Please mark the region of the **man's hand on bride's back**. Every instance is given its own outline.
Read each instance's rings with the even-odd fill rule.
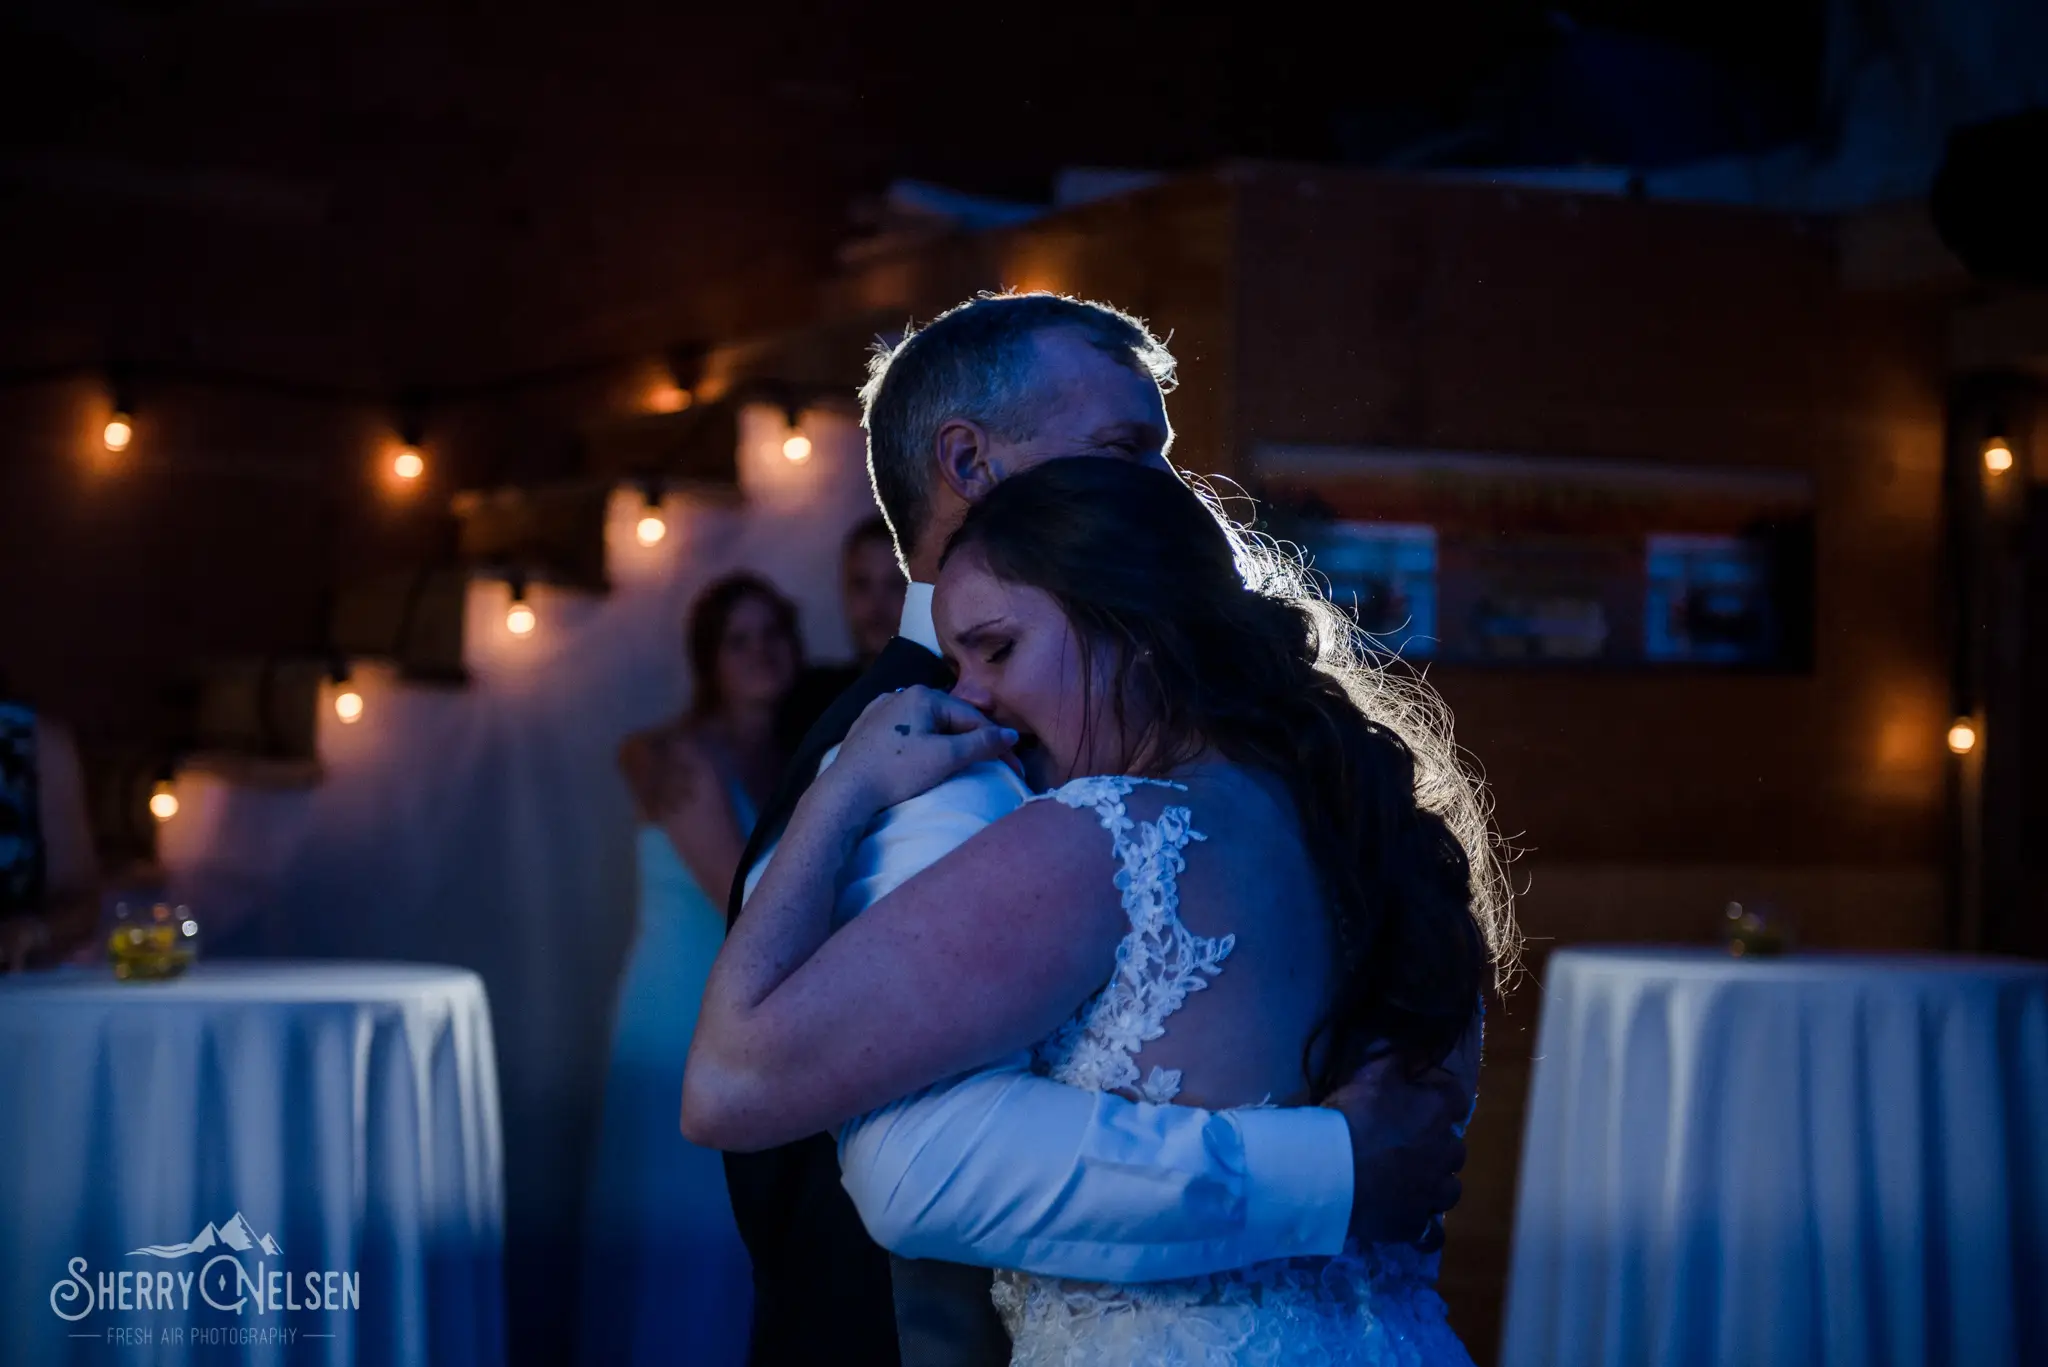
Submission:
[[[819,784],[829,783],[858,809],[875,813],[926,791],[976,762],[1008,759],[1018,733],[998,726],[969,704],[938,690],[917,686],[875,698],[853,725],[832,764],[820,775]]]
[[[1455,1130],[1469,1114],[1471,1097],[1463,1081],[1440,1068],[1411,1081],[1401,1064],[1389,1056],[1369,1063],[1322,1103],[1343,1113],[1351,1130],[1355,1183],[1350,1231],[1364,1243],[1403,1243],[1424,1240],[1435,1227],[1433,1217],[1451,1209],[1463,1194],[1457,1174],[1465,1162],[1465,1147]]]

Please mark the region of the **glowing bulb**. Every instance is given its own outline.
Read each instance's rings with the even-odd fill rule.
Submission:
[[[1958,755],[1965,755],[1974,750],[1978,738],[1977,731],[1972,721],[1967,718],[1959,718],[1952,725],[1947,734],[1947,743],[1952,752]]]
[[[362,696],[352,689],[338,693],[334,700],[334,709],[339,720],[345,724],[353,724],[362,718],[365,705]]]
[[[407,481],[417,479],[424,473],[425,465],[423,457],[416,449],[408,446],[400,449],[394,458],[393,465],[394,475]]]
[[[116,412],[105,425],[103,432],[103,439],[106,449],[111,452],[124,451],[130,444],[133,434],[132,418],[126,413]]]
[[[522,601],[515,601],[508,611],[506,618],[506,628],[511,634],[522,637],[531,633],[537,624],[537,618],[532,608]]]
[[[1994,475],[2004,473],[2014,465],[2014,457],[2008,443],[2003,438],[1994,438],[1986,443],[1983,452],[1984,463],[1988,471]]]
[[[149,810],[158,822],[167,822],[178,814],[180,804],[172,785],[168,780],[157,783],[149,800]]]
[[[641,545],[651,547],[657,544],[665,537],[667,529],[665,522],[659,514],[649,513],[639,520],[636,527],[636,536]]]
[[[783,444],[782,453],[791,463],[801,463],[809,459],[812,453],[812,444],[809,438],[799,432],[788,437]]]

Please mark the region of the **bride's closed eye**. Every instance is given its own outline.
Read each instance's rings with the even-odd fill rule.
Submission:
[[[1010,640],[991,642],[985,638],[972,642],[964,641],[960,643],[973,651],[977,662],[985,666],[997,664],[1009,657],[1013,650],[1015,642]],[[957,675],[960,671],[962,662],[953,652],[949,651],[942,655],[942,659]]]
[[[1015,644],[1015,634],[1005,631],[1006,623],[999,618],[986,621],[958,632],[954,641],[960,650],[973,653],[983,665],[993,665],[1008,657]]]

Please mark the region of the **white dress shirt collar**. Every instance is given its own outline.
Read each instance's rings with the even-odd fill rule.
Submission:
[[[929,584],[912,582],[907,585],[898,634],[924,647],[935,655],[942,654],[934,622],[932,606],[934,587]]]

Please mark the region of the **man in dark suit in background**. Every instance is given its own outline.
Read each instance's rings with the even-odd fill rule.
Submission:
[[[873,665],[897,631],[905,595],[905,581],[887,521],[876,513],[856,524],[843,540],[840,567],[840,600],[856,658],[852,664],[815,666],[804,670],[784,705],[779,723],[786,749],[793,752],[826,709]]]

